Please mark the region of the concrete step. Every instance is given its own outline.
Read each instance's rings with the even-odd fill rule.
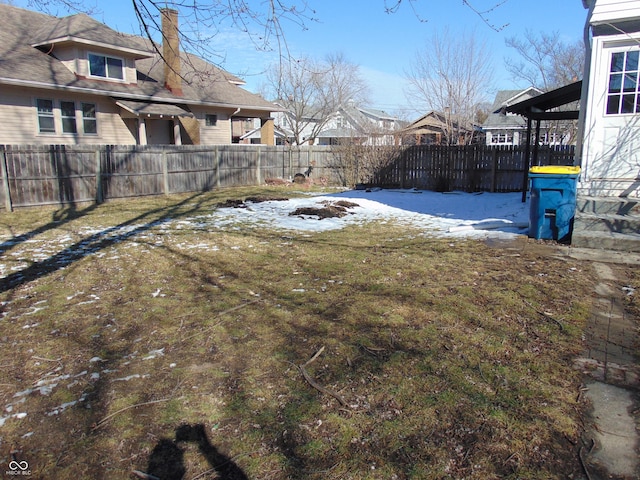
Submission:
[[[626,234],[614,232],[576,230],[574,225],[574,230],[572,236],[571,245],[575,247],[621,251],[640,253],[640,234]],[[578,223],[577,217],[575,222]]]
[[[632,215],[606,214],[597,214],[576,212],[574,223],[574,231],[588,231],[611,232],[627,234],[640,234],[640,216]]]
[[[633,199],[617,197],[598,197],[578,195],[576,205],[576,212],[589,214],[620,215],[627,215],[640,216],[640,199]]]

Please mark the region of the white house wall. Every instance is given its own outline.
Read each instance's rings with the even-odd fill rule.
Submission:
[[[615,52],[638,48],[640,33],[632,35],[597,36],[592,39],[592,49],[590,78],[588,90],[582,158],[582,171],[579,187],[580,193],[587,195],[624,196],[640,197],[640,114],[605,115],[611,54]],[[631,10],[640,9],[639,2],[634,2],[634,8],[627,2],[616,2],[609,0],[602,3],[601,18],[606,12],[604,7],[627,7]]]
[[[640,17],[640,2],[637,0],[597,0],[591,19],[591,24],[595,25],[599,24],[608,23],[625,19]]]

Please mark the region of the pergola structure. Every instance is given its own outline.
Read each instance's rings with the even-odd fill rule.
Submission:
[[[559,107],[577,102],[581,99],[582,81],[578,81],[512,105],[503,108],[505,111],[523,116],[527,119],[527,137],[525,157],[525,170],[523,179],[522,202],[526,202],[526,193],[528,189],[528,175],[530,166],[529,161],[531,150],[531,143],[533,124],[534,120],[536,123],[536,141],[533,146],[533,162],[537,163],[540,129],[541,121],[566,120],[577,120],[579,116],[578,110],[558,110]]]

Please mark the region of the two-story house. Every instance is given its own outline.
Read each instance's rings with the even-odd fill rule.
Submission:
[[[257,118],[261,119],[263,143],[273,144],[273,125],[270,114],[278,107],[259,96],[241,88],[242,80],[194,55],[180,51],[177,11],[168,9],[162,10],[162,45],[156,45],[147,39],[118,32],[84,14],[79,14],[60,18],[0,3],[0,117],[3,127],[0,131],[0,144],[227,144],[232,142],[232,125],[235,120]]]
[[[383,111],[369,108],[360,107],[349,101],[346,105],[340,107],[327,119],[317,137],[317,145],[332,145],[350,143],[373,146],[394,145],[396,140],[395,133],[402,127],[401,122],[398,118]]]

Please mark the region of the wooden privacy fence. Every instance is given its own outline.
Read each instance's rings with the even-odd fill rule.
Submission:
[[[409,147],[403,150],[374,176],[373,183],[382,187],[414,188],[439,191],[461,190],[471,192],[479,191],[498,192],[522,191],[525,166],[534,164],[533,150],[530,154],[530,162],[525,162],[526,150],[524,146],[492,147],[482,145],[454,146],[422,145]],[[538,148],[535,165],[573,165],[575,146],[543,147]]]
[[[222,187],[262,184],[270,178],[291,180],[297,173],[307,173],[313,179],[322,178],[324,184],[348,186],[365,183],[386,187],[499,192],[517,191],[522,188],[525,165],[524,147],[501,148],[481,146],[447,147],[437,146],[387,147],[311,146],[295,147],[233,144],[213,146],[175,146],[169,145],[133,146],[77,145],[0,145],[0,202],[8,211],[16,207],[54,204],[61,205],[88,202],[101,202],[108,199],[201,191]],[[551,148],[540,147],[537,164],[573,165],[573,147]]]
[[[262,184],[269,178],[292,178],[295,174],[308,172],[311,165],[314,177],[326,177],[328,182],[336,182],[332,175],[333,169],[328,167],[331,163],[331,147],[294,148],[257,145],[180,146],[30,145],[0,145],[0,164],[2,185],[0,200],[7,210],[17,207],[54,204],[71,204],[85,202],[101,202],[108,199],[200,191],[221,187]]]

